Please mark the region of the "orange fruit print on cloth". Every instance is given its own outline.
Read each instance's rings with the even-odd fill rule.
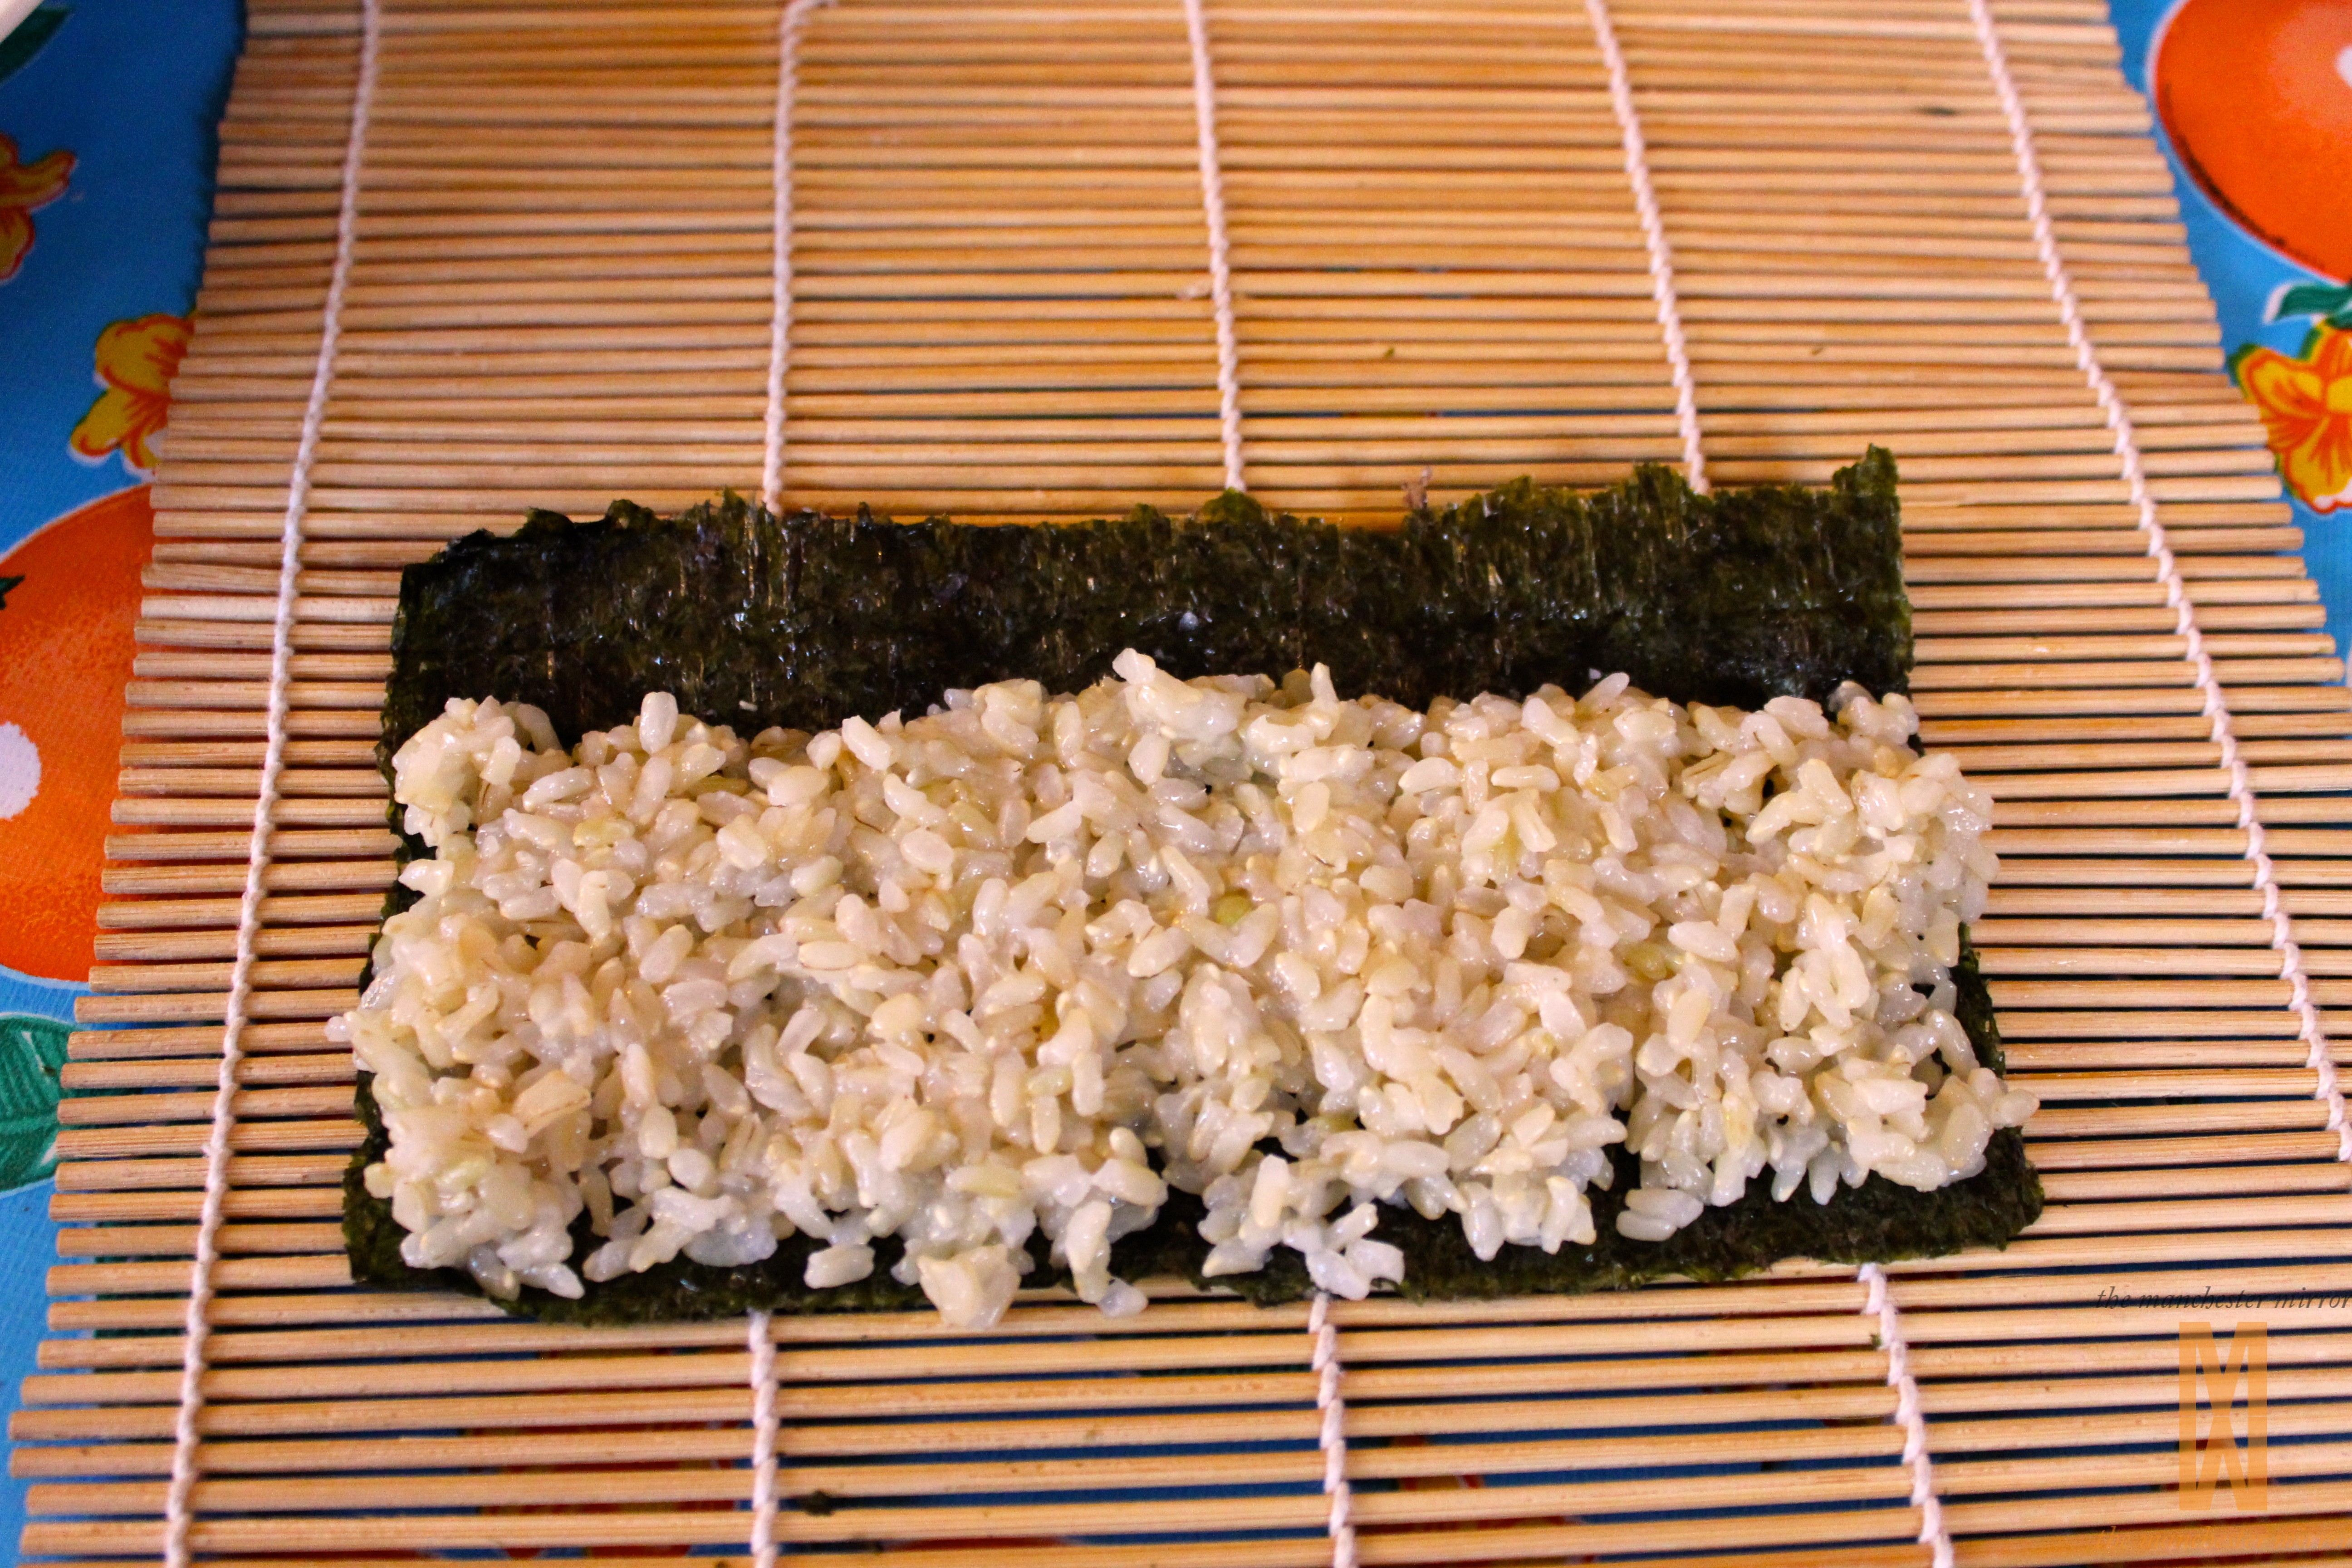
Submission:
[[[0,600],[0,964],[48,980],[85,982],[91,961],[103,845],[116,780],[125,684],[131,673],[134,626],[142,595],[141,571],[152,552],[153,521],[149,488],[143,485],[89,502],[32,533],[0,558],[0,583],[17,578]]]
[[[2158,111],[2184,166],[2210,197],[2242,226],[2298,263],[2338,281],[2352,279],[2352,179],[2346,178],[2347,155],[2352,155],[2352,5],[2343,0],[2187,0],[2168,20],[2158,42],[2153,76]]]

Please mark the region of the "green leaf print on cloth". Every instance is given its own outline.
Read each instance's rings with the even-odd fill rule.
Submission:
[[[60,1088],[58,1075],[67,1055],[68,1025],[34,1015],[0,1014],[0,1190],[14,1188],[47,1176],[54,1168]]]

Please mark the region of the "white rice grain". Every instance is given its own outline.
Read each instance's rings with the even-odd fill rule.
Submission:
[[[1437,702],[1426,713],[1334,694],[1327,674],[1180,681],[1129,651],[1113,679],[1072,697],[1014,680],[956,694],[925,717],[742,738],[647,693],[635,722],[562,749],[535,709],[457,700],[394,757],[395,799],[433,854],[402,872],[418,902],[386,922],[363,1004],[331,1026],[374,1079],[391,1149],[365,1177],[404,1226],[412,1265],[465,1268],[497,1295],[531,1285],[561,1293],[675,1258],[746,1264],[805,1234],[812,1288],[866,1278],[883,1237],[904,1247],[897,1271],[959,1326],[992,1323],[1014,1296],[1040,1233],[1085,1299],[1123,1316],[1144,1298],[1110,1271],[1111,1244],[1150,1223],[1171,1187],[1202,1195],[1211,1274],[1252,1271],[1288,1247],[1321,1289],[1357,1297],[1403,1275],[1403,1254],[1372,1236],[1383,1202],[1456,1215],[1475,1251],[1590,1243],[1613,1143],[1639,1158],[1617,1228],[1658,1241],[1764,1179],[1777,1199],[1819,1201],[1874,1173],[1926,1190],[1977,1173],[1994,1131],[2023,1121],[2035,1101],[1979,1064],[1950,1010],[1959,927],[1983,906],[1990,805],[1946,757],[1918,754],[1909,701],[1843,690],[1833,712],[1786,697],[1752,714],[1657,700],[1612,675],[1586,694]],[[600,1244],[574,1260],[568,1226],[585,1209]]]

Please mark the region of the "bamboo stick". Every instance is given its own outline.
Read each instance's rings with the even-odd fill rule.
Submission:
[[[1907,1510],[1892,1510],[1885,1520],[1850,1508],[1812,1516],[1758,1516],[1735,1528],[1721,1521],[1522,1527],[1480,1532],[1480,1547],[1516,1558],[1549,1553],[1853,1539],[1906,1540],[1917,1531]],[[722,1544],[744,1539],[727,1513],[658,1511],[596,1516],[575,1512],[543,1518],[437,1516],[429,1532],[404,1521],[397,1533],[419,1545],[452,1549],[491,1547],[525,1541],[553,1546],[604,1547],[658,1542]],[[382,1541],[390,1521],[356,1517],[302,1521],[205,1519],[194,1524],[191,1544],[207,1552],[271,1549],[340,1553]],[[992,1531],[984,1516],[961,1515],[952,1522],[921,1509],[912,1522],[964,1536],[1063,1534],[1114,1529],[1122,1516],[1080,1506],[1024,1512]],[[68,1542],[100,1551],[152,1551],[160,1533],[152,1526],[125,1522],[62,1527],[37,1523],[26,1532],[26,1550],[47,1552]],[[1320,1499],[1220,1502],[1220,1517],[1236,1528],[1310,1529],[1320,1520]],[[1424,1550],[1461,1552],[1465,1538],[1449,1528],[1424,1544],[1408,1533],[1373,1536],[1367,1562],[1425,1560]],[[1306,1564],[1328,1555],[1328,1542],[1299,1543],[1275,1559],[1261,1547],[1255,1561]],[[1183,1507],[1159,1503],[1138,1513],[1136,1523],[1165,1529],[1183,1529]],[[1526,1500],[1533,1511],[1555,1512],[1570,1496],[1530,1487]],[[1170,1562],[1165,1548],[1156,1547],[1127,1562]],[[862,1521],[896,1533],[901,1529],[894,1515]],[[845,1541],[843,1528],[830,1523],[809,1535]],[[1034,1548],[1024,1541],[1014,1542],[1024,1562]],[[1089,1548],[1087,1561],[1105,1562],[1097,1549]]]
[[[68,1037],[69,1057],[76,1060],[119,1059],[150,1055],[167,1056],[209,1055],[218,1052],[220,1032],[215,1028],[197,1027],[134,1028],[81,1032]],[[245,1050],[256,1054],[320,1051],[327,1046],[322,1026],[313,1023],[258,1023],[249,1025],[244,1036]]]
[[[68,1089],[85,1090],[186,1087],[214,1083],[217,1068],[210,1062],[168,1060],[160,1062],[69,1062],[60,1070],[60,1081]],[[247,1084],[351,1083],[353,1070],[348,1052],[311,1056],[258,1056],[240,1063],[238,1082]]]

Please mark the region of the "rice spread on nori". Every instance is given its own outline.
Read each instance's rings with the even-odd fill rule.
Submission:
[[[569,735],[627,720],[638,691],[668,689],[689,712],[814,730],[851,713],[922,709],[945,689],[1023,674],[1066,691],[1089,684],[1120,647],[1139,647],[1178,675],[1332,664],[1335,683],[1423,701],[1440,692],[1519,691],[1612,668],[1674,696],[1754,705],[1782,692],[1824,699],[1843,679],[1899,690],[1910,653],[1889,458],[1876,451],[1824,493],[1782,489],[1696,497],[1662,469],[1596,498],[1515,485],[1382,534],[1270,517],[1234,495],[1179,523],[1143,510],[1116,522],[1032,529],[772,516],[731,500],[667,521],[620,504],[603,521],[576,525],[540,513],[518,536],[467,539],[404,580],[384,744],[388,754],[452,694],[488,692],[541,705]],[[1721,1279],[1793,1255],[1853,1261],[2001,1244],[2039,1212],[2039,1188],[2014,1132],[2000,1132],[1979,1174],[1927,1194],[1874,1178],[1824,1207],[1751,1192],[1658,1243],[1627,1241],[1612,1224],[1635,1163],[1621,1148],[1615,1191],[1593,1193],[1599,1239],[1551,1254],[1519,1246],[1481,1263],[1455,1224],[1384,1206],[1380,1233],[1409,1255],[1406,1294],[1445,1296],[1616,1288],[1666,1274]],[[764,1262],[730,1269],[679,1260],[594,1285],[580,1302],[526,1289],[523,1310],[593,1322],[727,1314],[755,1305],[814,1310],[915,1305],[920,1291],[890,1279],[887,1237],[869,1279],[819,1292],[801,1283],[810,1240],[793,1237]],[[384,1145],[364,1078],[359,1101],[370,1135],[347,1185],[346,1226],[356,1276],[375,1283],[473,1285],[461,1270],[412,1270],[399,1258],[402,1230],[356,1178]],[[1198,1201],[1175,1194],[1155,1225],[1116,1244],[1117,1273],[1199,1275]],[[1278,1252],[1264,1272],[1217,1280],[1259,1300],[1297,1296],[1309,1288],[1295,1255]],[[1960,1016],[1988,1065],[2000,1063],[1980,981],[1962,964]]]

